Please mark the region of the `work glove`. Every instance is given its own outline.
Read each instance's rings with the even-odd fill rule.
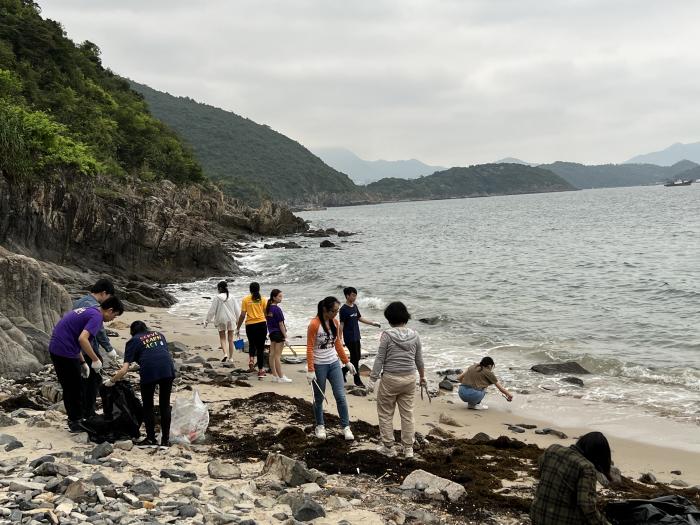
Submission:
[[[357,374],[357,371],[354,365],[350,362],[349,362],[345,364],[345,366],[350,374],[354,376],[355,375]]]
[[[90,369],[89,365],[85,362],[83,362],[81,366],[81,370],[80,374],[83,379],[87,379],[89,377],[90,373]]]
[[[310,385],[316,380],[316,376],[314,371],[307,371],[306,376],[307,381]]]
[[[103,383],[105,387],[113,387],[115,384],[115,382],[110,379]]]
[[[92,362],[91,367],[95,372],[99,372],[103,367],[103,363],[98,359],[93,361]]]
[[[116,351],[117,350],[112,349],[111,351],[107,352],[107,354],[106,354],[112,361],[115,365],[119,365],[119,357]]]
[[[365,383],[366,388],[368,393],[373,393],[376,387],[376,385],[375,381],[369,380]]]

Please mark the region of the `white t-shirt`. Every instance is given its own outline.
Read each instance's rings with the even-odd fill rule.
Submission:
[[[314,347],[314,365],[325,365],[334,363],[335,361],[339,359],[335,346],[335,338],[331,330],[327,333],[323,330],[323,326],[319,325]]]

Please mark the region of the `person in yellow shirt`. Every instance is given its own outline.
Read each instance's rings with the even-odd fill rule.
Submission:
[[[237,321],[236,334],[238,338],[240,331],[240,327],[245,320],[246,335],[249,342],[249,370],[254,371],[257,357],[258,378],[263,378],[266,374],[264,368],[264,349],[267,336],[267,325],[265,313],[267,300],[261,296],[259,283],[253,282],[249,286],[250,294],[243,298],[241,308],[241,313]]]

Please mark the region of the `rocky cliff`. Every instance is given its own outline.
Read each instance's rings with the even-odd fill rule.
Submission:
[[[162,282],[201,276],[235,274],[238,269],[236,262],[224,247],[225,243],[249,234],[280,234],[303,231],[307,225],[285,208],[268,202],[258,209],[253,209],[240,202],[226,198],[219,190],[211,185],[176,185],[168,181],[147,184],[139,181],[116,183],[103,179],[72,178],[64,174],[60,178],[37,181],[15,181],[0,175],[0,244],[15,252],[62,264],[114,275]]]
[[[0,247],[0,376],[16,378],[39,370],[48,360],[47,346],[51,330],[63,313],[71,307],[70,296],[63,287],[55,283],[44,273],[36,260],[25,256],[13,254]]]

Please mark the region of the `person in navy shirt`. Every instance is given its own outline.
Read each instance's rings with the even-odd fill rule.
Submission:
[[[354,376],[354,383],[358,386],[364,386],[359,375],[359,361],[361,357],[361,350],[359,322],[360,322],[380,328],[380,324],[366,319],[361,316],[359,309],[355,303],[357,296],[357,290],[353,287],[348,287],[343,290],[347,302],[340,308],[339,317],[341,330],[343,334],[343,340],[350,353],[350,361],[354,366],[357,372]],[[344,377],[347,371],[346,368],[343,368]]]
[[[161,424],[161,446],[169,446],[169,438],[171,414],[170,409],[170,397],[175,376],[175,367],[165,338],[162,333],[150,330],[143,321],[134,321],[130,327],[131,338],[126,344],[123,367],[104,385],[110,387],[125,376],[131,363],[137,363],[139,367],[141,394],[144,412],[144,422],[146,429],[146,438],[136,444],[141,446],[157,445],[155,430],[154,403],[155,388],[159,387],[159,405]]]

